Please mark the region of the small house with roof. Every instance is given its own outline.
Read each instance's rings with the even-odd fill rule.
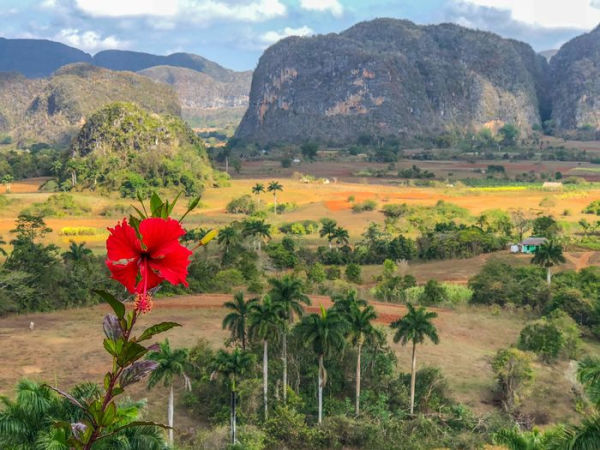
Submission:
[[[531,254],[535,253],[540,246],[548,240],[543,237],[530,237],[525,239],[521,243],[511,245],[511,253],[522,253]]]

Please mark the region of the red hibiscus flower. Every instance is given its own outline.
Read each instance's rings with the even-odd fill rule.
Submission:
[[[186,279],[191,251],[179,243],[179,238],[186,233],[178,221],[172,219],[148,218],[141,221],[139,227],[140,240],[135,230],[125,219],[113,228],[108,228],[110,235],[107,241],[107,258],[106,263],[114,279],[124,285],[130,293],[140,294],[136,303],[136,310],[150,310],[151,304],[147,296],[147,291],[155,287],[165,280],[175,285],[181,283],[188,287]],[[137,308],[137,302],[141,303],[141,307]]]

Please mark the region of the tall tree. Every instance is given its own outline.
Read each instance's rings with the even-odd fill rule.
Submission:
[[[556,243],[552,239],[541,244],[537,249],[530,263],[532,263],[540,266],[546,268],[547,274],[547,283],[549,287],[551,284],[551,278],[552,276],[551,269],[555,264],[564,263],[566,260],[563,254],[563,250],[562,246]]]
[[[261,207],[260,206],[260,194],[265,192],[265,188],[264,184],[260,183],[256,183],[252,188],[252,193],[257,196],[257,208]]]
[[[231,440],[234,445],[237,441],[237,383],[238,379],[251,369],[254,363],[254,355],[237,348],[230,353],[223,350],[219,350],[215,357],[213,364],[213,372],[210,379],[214,379],[219,374],[225,377],[229,385],[231,394],[230,414]]]
[[[328,241],[329,248],[332,249],[332,240],[334,239],[337,226],[337,222],[335,220],[327,218],[323,218],[321,221],[322,226],[319,231],[320,237],[326,237]]]
[[[261,251],[262,242],[266,239],[269,240],[271,237],[270,230],[270,226],[262,219],[254,219],[250,220],[245,220],[243,223],[243,229],[242,233],[245,237],[249,237],[253,239],[253,243],[256,250]]]
[[[188,350],[183,348],[179,349],[172,349],[167,338],[164,342],[159,343],[159,350],[148,354],[147,359],[158,363],[157,367],[151,374],[148,381],[148,389],[152,389],[158,382],[163,381],[164,386],[169,388],[168,409],[168,424],[170,428],[168,432],[169,441],[169,445],[173,445],[174,400],[174,379],[179,376],[184,378],[185,386],[189,388],[189,381],[184,371],[188,356]]]
[[[266,295],[261,302],[254,307],[250,313],[250,334],[258,337],[263,340],[263,390],[264,412],[265,421],[268,419],[268,348],[269,338],[276,336],[281,329],[282,321],[282,307],[281,303],[274,302],[269,295]]]
[[[278,182],[276,181],[272,181],[268,184],[267,191],[272,193],[274,198],[274,213],[277,214],[277,192],[283,190],[283,186]]]
[[[222,329],[228,329],[231,331],[232,341],[240,340],[242,349],[245,350],[246,346],[249,321],[249,317],[253,308],[257,306],[258,302],[258,298],[252,298],[245,302],[243,292],[240,291],[235,294],[232,301],[225,302],[224,306],[226,309],[231,311],[224,318],[222,324]]]
[[[377,315],[372,305],[361,307],[356,303],[353,303],[349,311],[345,316],[349,324],[349,335],[351,342],[357,349],[356,374],[355,397],[355,414],[358,416],[360,412],[361,373],[361,359],[362,347],[367,340],[375,338],[380,334],[377,329],[373,326],[372,322],[376,319]]]
[[[281,308],[282,326],[282,352],[283,374],[283,398],[285,403],[287,396],[287,336],[289,332],[289,325],[294,322],[295,316],[301,317],[304,313],[303,304],[307,305],[311,304],[310,298],[303,292],[303,282],[297,278],[290,275],[287,275],[279,279],[273,277],[269,281],[271,288],[269,293],[272,301],[279,304]]]
[[[220,230],[217,236],[217,242],[225,248],[225,253],[228,253],[231,246],[239,242],[240,234],[235,222],[226,226]]]
[[[327,373],[324,364],[324,358],[330,356],[333,352],[342,350],[345,344],[345,334],[348,328],[348,323],[340,312],[332,308],[327,310],[321,305],[320,315],[314,313],[304,317],[298,325],[298,331],[306,346],[311,346],[318,357],[318,423],[321,423],[323,414],[322,407],[323,389],[327,380]]]
[[[338,246],[347,245],[349,242],[349,234],[347,230],[342,227],[338,226],[335,230],[334,234],[334,238]]]
[[[414,414],[414,402],[416,374],[416,345],[423,343],[427,337],[435,344],[439,344],[439,338],[436,327],[431,320],[437,317],[437,313],[428,311],[423,307],[415,309],[413,305],[409,303],[407,304],[408,312],[404,317],[393,322],[390,326],[396,331],[393,337],[394,342],[400,342],[405,346],[408,342],[412,342],[411,387],[410,388],[410,414]]]

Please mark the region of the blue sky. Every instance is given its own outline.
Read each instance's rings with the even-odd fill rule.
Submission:
[[[558,47],[570,38],[594,28],[600,21],[600,0],[0,0],[0,35],[9,38],[44,38],[62,42],[93,54],[104,49],[120,48],[162,54],[182,51],[196,53],[235,70],[253,69],[264,49],[284,36],[322,34],[341,31],[360,21],[381,17],[403,18],[422,24],[449,22],[490,31],[527,42],[539,51]]]

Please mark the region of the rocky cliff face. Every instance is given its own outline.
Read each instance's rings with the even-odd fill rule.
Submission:
[[[379,19],[358,24],[342,33],[306,38],[291,37],[277,43],[263,54],[253,77],[249,107],[236,133],[241,138],[264,143],[277,141],[298,142],[315,139],[325,142],[343,143],[355,141],[360,134],[407,136],[439,134],[447,130],[476,129],[493,120],[513,123],[526,131],[542,120],[541,114],[548,114],[546,70],[547,62],[526,44],[501,38],[494,34],[471,30],[455,25],[418,26],[410,22],[390,19]]]
[[[29,79],[17,74],[0,74],[0,127],[17,141],[33,140],[66,145],[83,124],[89,115],[106,104],[117,101],[125,101],[132,102],[152,112],[179,115],[181,111],[176,94],[169,86],[155,83],[143,76],[126,72],[115,72],[81,63],[61,67],[52,77],[44,79]]]
[[[590,126],[596,129],[600,129],[600,26],[591,32],[577,37],[563,45],[558,52],[552,58],[550,64],[550,70],[552,82],[552,116],[558,129],[568,130]]]
[[[228,75],[226,80],[213,77],[209,74],[186,68],[170,66],[155,66],[137,72],[160,83],[171,85],[177,94],[182,108],[182,116],[191,123],[200,124],[209,122],[217,117],[221,117],[220,122],[224,125],[231,124],[235,126],[239,123],[247,107],[252,76],[252,72],[234,72]]]

